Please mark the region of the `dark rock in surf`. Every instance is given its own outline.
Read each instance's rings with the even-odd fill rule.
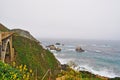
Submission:
[[[59,48],[54,45],[45,46],[51,50],[61,51],[61,48]]]
[[[56,43],[55,45],[62,45],[60,43]]]
[[[53,45],[48,45],[50,46],[45,46],[47,47],[51,50],[56,50],[56,47]]]
[[[61,69],[63,70],[67,70],[69,67],[69,65],[65,64],[61,64]]]
[[[83,52],[86,51],[81,48],[81,47],[77,47],[75,50],[78,52]]]
[[[56,51],[61,51],[61,48],[56,48]]]

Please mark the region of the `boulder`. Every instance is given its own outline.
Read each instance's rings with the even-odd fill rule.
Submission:
[[[65,64],[61,64],[61,69],[66,71],[69,67],[69,65]]]
[[[56,51],[61,51],[61,48],[56,48]]]
[[[77,47],[76,50],[78,52],[84,52],[84,51],[81,47]]]
[[[62,45],[60,43],[56,43],[55,45]]]
[[[49,48],[51,50],[61,51],[61,48],[59,48],[54,45],[49,45],[45,47]]]
[[[56,50],[56,47],[54,45],[51,45],[47,46],[50,50]]]

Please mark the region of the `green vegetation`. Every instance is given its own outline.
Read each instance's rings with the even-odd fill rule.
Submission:
[[[33,75],[31,68],[30,71],[26,66],[26,65],[15,66],[15,62],[14,61],[13,66],[11,66],[5,63],[0,62],[0,80],[33,80],[34,76],[33,78],[34,73]]]
[[[42,48],[42,46],[38,43],[36,42],[21,36],[15,34],[13,37],[13,46],[15,49],[16,55],[15,60],[18,66],[20,64],[25,64],[29,67],[33,69],[32,70],[38,75],[36,75],[38,79],[39,80],[42,78],[48,69],[52,69],[51,70],[52,75],[51,76],[49,75],[46,76],[46,80],[49,76],[53,79],[52,80],[56,79],[55,78],[55,77],[59,71],[59,67],[58,69],[59,63],[51,52]]]
[[[55,80],[56,75],[60,72],[60,67],[59,69],[60,64],[51,52],[47,50],[43,49],[43,47],[37,42],[32,40],[19,35],[19,33],[15,33],[13,36],[13,46],[15,50],[15,57],[14,61],[16,62],[16,65],[20,65],[22,64],[27,66],[27,67],[32,69],[35,74],[34,76],[37,77],[38,80],[41,80],[44,75],[48,70],[49,68],[50,70],[52,75],[48,74],[46,75],[44,80],[47,80],[49,76],[50,77],[51,77],[52,80]],[[10,30],[6,28],[6,27],[1,24],[0,25],[0,31],[4,32],[5,31],[10,31]]]
[[[109,79],[110,80],[120,80],[120,78],[118,77]]]
[[[9,31],[9,29],[8,29],[0,23],[0,31]]]
[[[79,71],[81,72],[75,71],[72,69],[68,67],[67,70],[64,71],[64,70],[59,74],[57,79],[60,80],[58,79],[63,80],[109,80],[107,78],[101,77],[90,73],[85,71]]]

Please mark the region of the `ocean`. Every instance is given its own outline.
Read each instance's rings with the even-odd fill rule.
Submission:
[[[44,47],[52,44],[58,43],[65,44],[63,45],[56,45],[56,46],[62,49],[60,52],[55,51],[51,51],[55,56],[62,64],[66,64],[70,62],[74,62],[76,65],[77,66],[73,68],[76,70],[83,70],[88,71],[94,74],[96,74],[107,77],[112,78],[116,77],[120,77],[120,41],[104,40],[83,40],[67,39],[40,39],[41,43],[45,49],[47,47]],[[83,47],[81,48],[85,50],[85,52],[79,53],[81,52],[76,52],[75,50],[77,46]]]

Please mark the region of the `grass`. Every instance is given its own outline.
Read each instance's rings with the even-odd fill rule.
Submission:
[[[85,71],[79,71],[81,72],[75,71],[72,69],[68,67],[67,70],[64,71],[64,70],[59,74],[57,79],[55,80],[108,80],[108,78],[98,76]]]
[[[51,76],[52,80],[56,79],[55,78],[55,77],[59,71],[59,63],[51,52],[42,48],[42,46],[38,43],[29,39],[26,38],[18,35],[14,35],[13,38],[13,45],[15,49],[16,55],[16,62],[18,65],[21,64],[26,64],[27,66],[32,68],[33,71],[34,69],[35,74],[37,70],[37,74],[38,80],[40,80],[49,68],[50,70],[51,68],[51,72],[53,75]],[[48,75],[47,75],[46,79],[50,76]]]

